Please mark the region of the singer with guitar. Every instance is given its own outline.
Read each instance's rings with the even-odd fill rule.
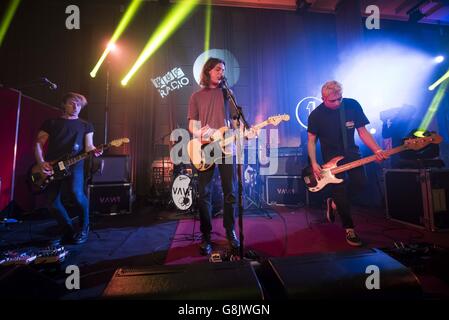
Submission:
[[[226,95],[221,85],[224,77],[225,67],[225,62],[217,58],[209,58],[204,65],[200,77],[200,84],[202,88],[190,97],[188,112],[189,130],[194,139],[198,139],[207,143],[216,131],[220,128],[225,127],[237,129],[238,123],[235,110],[229,106]],[[229,245],[233,249],[237,249],[240,244],[236,236],[234,228],[235,220],[234,214],[236,201],[236,196],[234,184],[234,178],[235,174],[232,162],[232,151],[231,157],[224,158],[217,164],[221,179],[224,198],[223,225],[226,231],[226,235]],[[211,182],[216,165],[212,165],[210,169],[202,171],[198,171],[199,181],[199,199],[200,221],[200,229],[202,233],[202,241],[200,245],[200,253],[203,255],[208,255],[212,252],[211,233],[212,229],[211,218]],[[257,132],[252,133],[254,136]]]
[[[319,138],[322,156],[325,163],[338,156],[343,156],[342,164],[360,159],[359,149],[354,140],[354,134],[356,129],[364,144],[372,150],[378,162],[388,158],[365,127],[369,122],[357,100],[342,97],[342,85],[336,81],[328,81],[322,87],[322,97],[323,103],[311,112],[308,119],[308,153],[312,172],[316,179],[321,179],[322,169],[316,159],[316,143]],[[348,186],[348,181],[352,191],[359,191],[366,184],[366,178],[364,168],[360,166],[347,172],[349,179],[345,179],[344,183],[330,185],[332,198],[327,199],[327,217],[330,222],[334,221],[336,212],[341,216],[342,224],[346,231],[346,242],[353,246],[361,246],[362,242],[354,230],[354,224],[351,216]],[[341,173],[336,178],[344,178]]]
[[[41,127],[38,133],[35,145],[35,157],[42,174],[50,177],[53,173],[53,168],[50,162],[67,155],[75,155],[87,151],[93,151],[96,157],[101,154],[103,150],[97,150],[93,144],[93,136],[94,132],[92,124],[78,118],[79,113],[87,104],[87,100],[83,95],[69,91],[62,99],[62,105],[64,109],[63,115],[59,118],[46,120]],[[70,175],[64,179],[51,183],[46,189],[47,200],[50,211],[54,214],[59,225],[62,229],[62,242],[67,243],[80,244],[86,242],[88,238],[89,228],[89,214],[88,201],[84,191],[84,161],[79,161],[70,168]],[[68,191],[73,192],[75,203],[79,208],[80,213],[79,217],[80,229],[78,233],[76,233],[70,217],[62,202],[62,194]],[[44,147],[48,143],[46,152],[44,155]]]

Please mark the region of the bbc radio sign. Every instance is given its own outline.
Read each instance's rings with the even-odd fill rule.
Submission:
[[[183,71],[180,67],[175,67],[164,75],[150,79],[160,94],[163,99],[170,94],[170,92],[181,89],[183,87],[188,85],[190,81],[189,80]]]

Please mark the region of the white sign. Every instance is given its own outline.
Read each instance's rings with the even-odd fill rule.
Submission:
[[[176,67],[169,71],[165,75],[150,79],[160,94],[162,98],[164,98],[169,95],[170,92],[177,90],[189,84],[189,80],[183,71],[180,67]]]
[[[308,118],[310,114],[317,106],[321,104],[321,100],[315,97],[309,96],[311,97],[306,97],[299,101],[296,107],[296,117],[299,124],[306,129],[307,129],[308,123]]]

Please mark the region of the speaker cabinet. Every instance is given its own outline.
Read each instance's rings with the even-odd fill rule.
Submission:
[[[132,185],[129,183],[121,183],[119,184],[108,184],[88,185],[88,189],[89,211],[93,214],[104,214],[108,215],[125,214],[131,213],[132,209]]]
[[[270,258],[262,264],[260,272],[260,279],[269,295],[267,299],[417,299],[421,297],[422,291],[417,278],[408,268],[378,249],[362,249],[353,251],[321,254],[310,254],[302,256],[292,257]],[[368,289],[366,282],[373,283],[367,278],[374,275],[374,269],[378,270],[379,288]]]
[[[385,179],[387,217],[393,220],[406,224],[432,231],[445,231],[449,230],[449,170],[435,169],[393,169],[384,171]]]
[[[307,196],[304,182],[302,180],[301,176],[266,176],[266,191],[267,203],[273,205],[304,205],[307,201],[306,196]]]
[[[261,287],[251,264],[247,262],[223,262],[223,263],[180,265],[134,268],[121,268],[117,270],[103,293],[103,299],[147,299],[176,300],[233,300],[237,299],[250,300],[260,300],[264,298]]]
[[[93,173],[91,181],[93,184],[108,183],[126,183],[130,181],[129,157],[126,155],[111,155],[109,156],[104,156],[94,159],[93,168],[94,173]]]

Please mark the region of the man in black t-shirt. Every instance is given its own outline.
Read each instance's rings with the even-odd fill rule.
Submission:
[[[387,158],[372,136],[365,127],[369,122],[358,102],[354,99],[342,98],[342,86],[336,81],[329,81],[322,86],[322,103],[309,115],[308,124],[308,150],[309,158],[314,175],[317,179],[321,179],[321,168],[316,159],[316,140],[320,141],[323,160],[326,163],[336,156],[345,156],[339,165],[360,159],[359,149],[354,140],[355,129],[366,146],[370,148],[379,162]],[[355,232],[350,210],[350,206],[346,182],[331,185],[332,198],[327,199],[327,216],[329,221],[333,222],[335,218],[335,212],[339,213],[343,226],[346,230],[346,241],[352,246],[361,246],[362,242]],[[347,171],[352,189],[359,190],[364,186],[366,179],[363,166]],[[344,142],[342,130],[346,131],[346,142]],[[341,117],[342,112],[344,116],[344,129]],[[336,178],[343,178],[343,174],[339,174]]]
[[[52,175],[52,169],[50,162],[65,156],[74,156],[87,151],[95,150],[95,156],[100,155],[102,151],[96,149],[93,143],[93,128],[92,124],[78,118],[80,111],[87,103],[86,98],[82,95],[77,93],[69,92],[63,97],[62,102],[64,113],[60,118],[46,120],[41,127],[38,133],[35,146],[35,158],[40,167],[42,173],[46,175]],[[71,174],[68,178],[59,181],[55,181],[48,186],[46,190],[49,208],[55,215],[59,225],[62,227],[62,241],[66,243],[73,243],[78,244],[86,242],[88,238],[89,228],[89,214],[88,201],[84,191],[84,162],[82,160],[70,168]],[[81,212],[80,217],[80,232],[75,233],[72,220],[62,202],[62,192],[70,191],[74,194],[75,201]],[[44,156],[44,147],[48,142],[47,151]]]

